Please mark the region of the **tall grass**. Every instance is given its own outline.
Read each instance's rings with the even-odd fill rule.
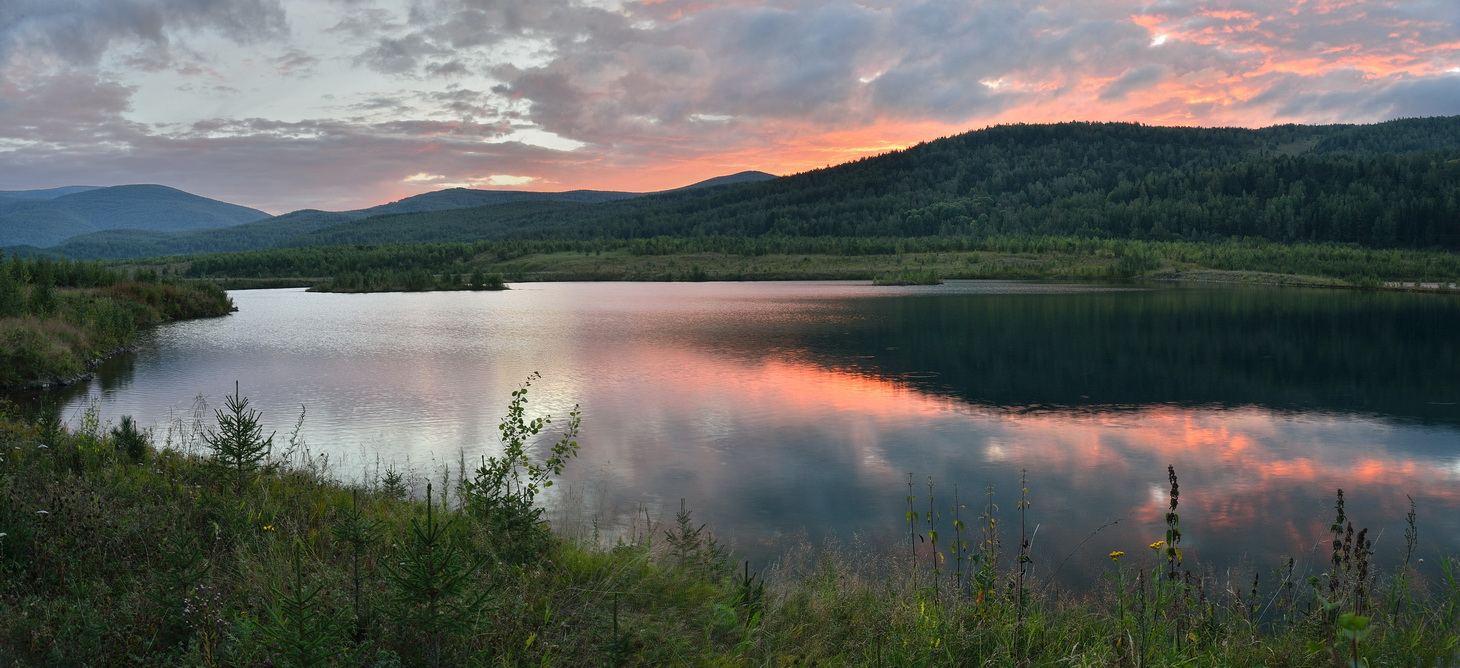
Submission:
[[[1029,576],[1033,529],[1083,531],[1038,511],[1039,486],[1026,483],[1018,494],[1018,535],[1009,539],[992,489],[970,510],[959,493],[939,494],[934,480],[908,486],[909,547],[901,555],[864,544],[793,547],[764,572],[735,560],[684,503],[671,526],[646,526],[607,544],[549,531],[527,485],[544,486],[571,464],[577,415],[562,423],[561,437],[530,438],[535,422],[522,419],[526,385],[509,405],[502,429],[522,445],[470,472],[463,463],[442,488],[412,488],[401,481],[419,477],[390,468],[354,482],[338,480],[295,439],[240,475],[207,444],[208,427],[182,424],[165,435],[98,422],[93,411],[74,430],[0,410],[0,665],[78,665],[538,665],[841,665],[902,666],[1453,665],[1460,660],[1460,585],[1454,558],[1443,559],[1441,580],[1425,581],[1408,559],[1393,572],[1379,573],[1364,534],[1339,496],[1328,567],[1308,579],[1288,562],[1258,572],[1217,575],[1184,556],[1176,469],[1170,467],[1167,527],[1151,544],[1109,554],[1106,579],[1093,591],[1071,593]],[[1417,513],[1410,511],[1407,538],[1411,551],[1420,534]]]
[[[222,315],[230,312],[233,303],[222,290],[209,283],[180,284],[161,281],[154,272],[146,271],[130,277],[95,263],[68,262],[0,257],[0,389],[69,381],[81,375],[102,358],[130,344],[139,328],[167,320]]]

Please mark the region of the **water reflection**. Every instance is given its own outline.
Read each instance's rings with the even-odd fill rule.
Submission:
[[[742,539],[766,540],[775,531],[804,526],[814,538],[865,532],[893,544],[902,528],[907,472],[916,472],[914,492],[923,504],[925,476],[934,476],[942,509],[951,504],[952,485],[959,484],[965,504],[976,509],[986,485],[992,485],[1009,527],[1021,469],[1029,469],[1032,525],[1042,526],[1036,546],[1044,569],[1061,561],[1094,529],[1119,520],[1081,547],[1064,581],[1084,584],[1103,562],[1096,557],[1116,549],[1132,552],[1161,536],[1167,501],[1166,464],[1175,465],[1182,482],[1182,514],[1188,555],[1211,565],[1233,564],[1245,558],[1267,570],[1289,555],[1321,566],[1326,554],[1321,550],[1336,488],[1347,490],[1350,517],[1372,530],[1382,557],[1392,557],[1401,544],[1408,493],[1419,502],[1429,548],[1454,548],[1456,491],[1452,429],[1398,425],[1347,415],[1165,406],[1104,412],[1021,412],[969,406],[945,397],[917,392],[904,383],[786,363],[726,365],[698,359],[703,382],[669,385],[639,399],[664,413],[627,412],[594,416],[605,429],[592,443],[617,464],[604,474],[610,497],[630,506],[638,496],[616,497],[611,490],[659,490],[661,508],[679,496],[702,500],[700,508],[716,527]]]
[[[952,394],[973,403],[1016,410],[1099,408],[1169,404],[1229,407],[1255,405],[1277,410],[1358,412],[1419,421],[1460,425],[1460,385],[1453,373],[1460,365],[1460,301],[1446,296],[1229,286],[1070,294],[923,297],[858,301],[851,306],[860,317],[860,332],[821,332],[809,345],[832,368],[857,358],[861,370],[883,377],[907,378],[908,374],[935,369],[939,376],[919,386]]]
[[[1400,549],[1408,494],[1419,506],[1423,549],[1454,549],[1460,472],[1456,302],[1437,296],[1253,288],[971,282],[894,290],[841,283],[743,284],[541,284],[496,294],[314,295],[291,291],[235,292],[241,311],[225,319],[176,324],[160,330],[135,356],[72,399],[71,411],[88,396],[100,396],[105,417],[133,414],[146,426],[186,413],[199,393],[217,404],[236,380],[282,433],[306,405],[305,438],[352,477],[380,462],[409,462],[423,474],[494,451],[496,425],[509,391],[533,370],[544,374],[530,395],[535,410],[563,414],[576,402],[584,406],[582,457],[570,468],[572,501],[607,527],[632,519],[642,504],[654,518],[669,519],[680,498],[745,555],[770,559],[775,536],[806,530],[813,539],[867,533],[898,546],[909,471],[921,500],[933,475],[941,508],[951,504],[953,485],[975,513],[989,484],[1009,526],[1022,468],[1029,471],[1037,573],[1046,574],[1073,552],[1060,580],[1087,584],[1112,549],[1132,552],[1161,536],[1168,463],[1182,476],[1182,520],[1188,554],[1220,567],[1245,559],[1264,571],[1288,554],[1320,564],[1335,488],[1344,487],[1355,524],[1369,527],[1381,558]]]

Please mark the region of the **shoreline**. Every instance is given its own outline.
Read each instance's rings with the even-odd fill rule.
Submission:
[[[69,376],[62,376],[51,374],[25,384],[15,385],[0,385],[0,399],[16,394],[29,393],[42,393],[60,390],[79,383],[87,382],[95,378],[97,368],[114,358],[134,352],[131,340],[125,344],[105,351],[83,363],[83,371]],[[217,317],[222,317],[238,311],[237,306],[232,306],[230,301],[230,310],[225,314],[207,314],[181,318],[168,318],[140,325],[138,331],[144,328],[152,328],[171,322]]]
[[[106,362],[121,355],[133,352],[133,348],[129,345],[125,345],[103,352],[99,356],[85,362],[83,372],[68,377],[54,376],[37,380],[25,385],[13,386],[0,386],[0,396],[6,396],[19,393],[40,393],[62,389],[78,383],[86,382],[94,379],[96,375],[96,369]]]
[[[1064,275],[982,275],[978,276],[940,275],[940,282],[966,280],[1003,281],[1058,281],[1095,283],[1117,281],[1181,282],[1352,290],[1378,292],[1403,292],[1445,295],[1460,295],[1460,283],[1387,281],[1376,285],[1362,285],[1318,277],[1276,273],[1227,270],[1200,270],[1167,272],[1153,275],[1124,277]],[[514,278],[507,283],[608,283],[631,282],[658,283],[840,281],[862,282],[887,287],[915,284],[875,283],[878,279],[822,273],[790,274],[759,277],[712,277],[700,280],[688,280],[671,277],[648,277],[600,274],[586,277],[580,274],[565,276],[543,275],[550,272],[536,272]],[[490,292],[501,291],[465,288],[401,289],[379,289],[321,290],[315,288],[330,279],[271,280],[264,284],[257,284],[247,279],[223,279],[214,279],[228,290],[244,290],[302,288],[309,292],[324,294],[358,294],[426,292]]]

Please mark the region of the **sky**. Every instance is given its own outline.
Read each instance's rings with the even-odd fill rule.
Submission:
[[[997,124],[1090,120],[1172,125],[1259,127],[1283,123],[1369,123],[1404,117],[1460,114],[1460,2],[1451,0],[573,0],[0,0],[0,190],[154,182],[277,214],[304,208],[346,211],[450,187],[554,191],[580,189],[655,191],[748,169],[789,175]]]

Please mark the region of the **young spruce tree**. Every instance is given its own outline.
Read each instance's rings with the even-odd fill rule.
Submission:
[[[274,434],[263,437],[259,411],[248,408],[248,399],[241,396],[236,382],[234,394],[226,397],[224,408],[216,410],[217,429],[208,431],[203,437],[208,446],[212,448],[215,461],[233,476],[238,490],[243,491],[249,478],[267,458],[271,451]]]

